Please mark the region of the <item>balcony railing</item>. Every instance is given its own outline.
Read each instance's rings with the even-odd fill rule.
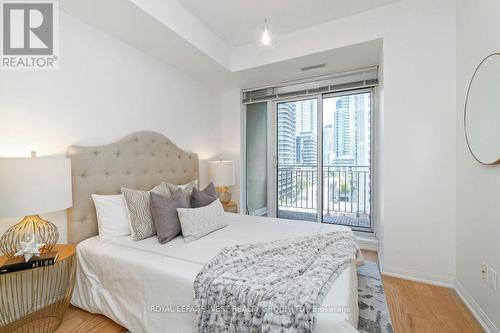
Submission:
[[[346,165],[324,165],[322,173],[323,194],[322,206],[324,222],[335,223],[370,228],[371,202],[370,198],[371,186],[371,172],[369,166]],[[318,202],[318,178],[316,165],[280,165],[278,169],[278,208],[284,217],[291,218],[315,220]],[[308,218],[303,214],[315,214]]]

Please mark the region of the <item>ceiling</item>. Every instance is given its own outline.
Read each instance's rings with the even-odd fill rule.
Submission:
[[[131,1],[119,0],[59,0],[59,6],[60,10],[136,48],[164,62],[169,64],[194,78],[220,86],[227,80],[228,70],[209,57],[192,44],[152,17]]]
[[[256,28],[263,23],[264,18],[267,17],[274,33],[278,35],[283,34],[351,15],[393,3],[400,0],[209,0],[176,0],[183,6],[210,28],[213,32],[231,46],[239,46],[253,42]]]
[[[379,64],[382,46],[382,40],[380,39],[333,49],[251,68],[245,70],[233,71],[216,61],[197,47],[137,5],[137,0],[132,1],[116,0],[59,0],[59,6],[61,11],[115,37],[157,59],[168,64],[215,89],[248,88],[344,71]],[[325,63],[324,67],[304,72],[301,68]],[[158,1],[162,3],[166,0],[143,0],[147,1]],[[121,15],[113,15],[117,11]]]
[[[288,81],[304,79],[342,72],[350,70],[379,65],[383,41],[378,39],[340,48],[283,61],[236,72],[231,76],[233,86],[244,88],[253,88],[276,84]],[[324,63],[325,67],[306,71],[302,71],[301,68]]]

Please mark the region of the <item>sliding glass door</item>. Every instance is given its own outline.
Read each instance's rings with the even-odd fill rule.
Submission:
[[[322,194],[322,222],[331,223],[345,225],[361,229],[371,229],[371,183],[372,121],[372,91],[366,91],[329,95],[323,96],[322,130],[323,134],[322,147],[323,158],[322,175],[323,179]]]
[[[318,111],[318,98],[300,100],[277,102],[277,161],[276,165],[277,189],[277,216],[283,218],[313,221],[317,221],[318,217]]]
[[[267,181],[267,164],[268,141],[267,134],[267,125],[268,113],[267,102],[260,102],[247,105],[245,121],[246,144],[245,148],[246,156],[246,178],[246,191],[245,195],[246,201],[244,208],[246,214],[253,215],[268,215]]]
[[[283,218],[346,225],[359,230],[371,230],[371,191],[372,115],[373,95],[372,90],[364,90],[316,96],[300,99],[277,101],[275,105],[275,132],[276,141],[272,177],[276,178],[275,187],[271,189],[270,194],[276,201],[276,216]]]

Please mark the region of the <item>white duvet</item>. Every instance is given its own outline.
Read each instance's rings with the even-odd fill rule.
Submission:
[[[226,213],[224,217],[229,225],[198,240],[186,244],[180,236],[166,244],[159,244],[155,236],[135,243],[130,237],[104,242],[95,237],[83,241],[77,247],[77,272],[75,288],[71,303],[92,313],[99,313],[105,315],[134,333],[145,332],[151,333],[162,332],[193,332],[193,324],[193,281],[204,264],[217,254],[223,247],[241,244],[310,235],[348,229],[344,227],[318,223],[291,221]],[[316,333],[334,332],[343,333],[356,332],[358,317],[356,263],[352,262],[340,275],[325,298],[317,317]]]

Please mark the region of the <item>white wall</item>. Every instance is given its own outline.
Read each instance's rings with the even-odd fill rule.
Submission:
[[[238,212],[244,212],[245,208],[241,206],[242,202],[241,197],[242,165],[240,156],[241,148],[241,129],[243,124],[241,117],[242,108],[241,101],[241,93],[240,89],[233,89],[221,93],[219,101],[220,127],[219,158],[229,160],[233,160],[235,163],[235,176],[236,185],[231,187],[232,195],[232,200],[238,203]]]
[[[457,229],[456,245],[457,261],[457,284],[464,289],[471,303],[477,303],[482,310],[490,319],[489,325],[493,332],[498,332],[500,327],[500,290],[495,292],[485,283],[481,279],[480,266],[483,261],[500,273],[500,251],[498,247],[500,231],[500,220],[498,210],[498,204],[500,196],[500,166],[484,166],[475,161],[467,149],[463,127],[463,116],[466,93],[469,82],[476,67],[483,58],[492,53],[500,51],[500,2],[496,0],[457,0],[457,121]],[[487,319],[483,318],[487,324]],[[495,331],[493,325],[497,327]]]
[[[388,8],[387,16],[377,18],[385,22],[384,33],[384,122],[383,158],[380,167],[384,175],[383,194],[384,199],[383,216],[384,226],[383,233],[384,272],[448,284],[453,283],[455,272],[455,155],[455,28],[454,1],[404,1]]]
[[[385,232],[384,227],[384,218],[385,214],[384,210],[385,206],[384,195],[384,184],[385,180],[384,175],[384,168],[376,166],[383,165],[384,159],[384,115],[385,111],[384,94],[384,63],[382,61],[379,67],[379,85],[375,90],[377,98],[376,105],[374,127],[375,125],[375,130],[374,134],[375,138],[374,153],[373,151],[375,167],[374,185],[374,203],[375,207],[374,218],[375,223],[374,227],[374,231],[377,236],[380,245],[378,251],[379,263],[382,268],[384,265],[384,236]],[[381,59],[384,59],[383,54],[383,47],[381,50]]]
[[[100,144],[110,142],[137,130],[153,130],[163,133],[182,148],[199,153],[200,159],[207,159],[216,155],[219,147],[219,115],[214,94],[218,94],[175,69],[156,60],[110,36],[96,30],[67,15],[60,13],[60,69],[53,71],[0,71],[0,157],[29,156],[30,150],[36,150],[39,156],[48,155],[63,155],[67,146],[76,143]],[[66,217],[64,211],[46,216],[55,221],[61,232],[60,241],[66,242]],[[0,222],[0,235],[16,219]],[[201,162],[201,183],[206,183],[205,163]]]
[[[233,64],[235,68],[246,68],[296,57],[375,39],[383,38],[383,117],[379,119],[384,132],[383,145],[383,155],[377,156],[377,174],[384,175],[383,187],[378,187],[378,196],[384,200],[379,203],[377,217],[384,227],[378,230],[383,241],[384,271],[388,273],[409,276],[445,284],[453,284],[455,273],[455,205],[456,201],[455,152],[456,148],[455,79],[455,0],[404,0],[391,5],[305,29],[279,37],[275,48],[267,52],[258,52],[251,45],[239,48],[234,55]],[[226,110],[224,118],[239,117],[240,110],[234,101],[232,110]]]

